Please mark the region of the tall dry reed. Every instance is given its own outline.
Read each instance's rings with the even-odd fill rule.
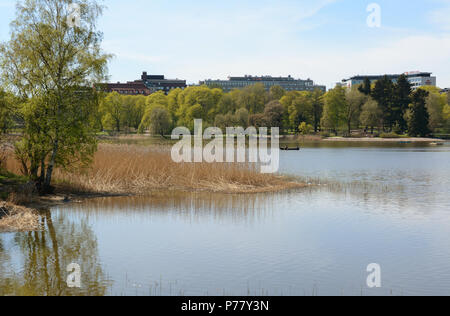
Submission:
[[[30,231],[38,230],[40,226],[39,220],[40,218],[36,211],[30,209],[6,202],[0,202],[0,232]]]
[[[170,147],[165,146],[147,147],[132,145],[99,144],[99,149],[95,155],[92,164],[88,169],[70,173],[56,170],[54,179],[58,186],[72,191],[85,192],[125,194],[143,194],[158,190],[175,190],[204,191],[232,193],[268,192],[303,186],[282,176],[260,173],[255,166],[247,164],[213,163],[176,163],[172,161],[170,154]],[[15,161],[9,158],[8,169],[13,172],[20,172],[20,165]]]

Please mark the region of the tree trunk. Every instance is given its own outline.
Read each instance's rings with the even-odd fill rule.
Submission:
[[[44,183],[45,179],[45,170],[46,172],[45,163],[45,158],[42,158],[41,163],[41,174],[39,180],[39,181],[41,184]]]
[[[53,189],[51,185],[52,176],[56,159],[57,154],[59,147],[59,141],[55,140],[52,153],[51,158],[48,165],[47,172],[43,188],[43,193],[45,194],[52,193]]]

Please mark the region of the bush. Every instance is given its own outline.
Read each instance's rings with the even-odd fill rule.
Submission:
[[[326,138],[330,137],[330,133],[327,131],[322,131],[321,133],[320,131],[320,136],[324,137],[322,138]]]

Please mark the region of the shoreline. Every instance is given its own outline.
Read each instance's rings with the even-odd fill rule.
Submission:
[[[322,140],[324,142],[369,142],[380,143],[384,142],[389,143],[445,143],[446,141],[442,139],[432,138],[414,138],[410,137],[404,138],[372,138],[368,137],[360,138],[354,138],[334,137],[330,137]]]
[[[353,142],[394,143],[396,142],[401,143],[405,142],[416,143],[444,143],[450,140],[438,138],[418,137],[406,137],[390,138],[368,137],[344,137],[340,136],[336,137],[324,137],[312,134],[303,136],[299,135],[280,135],[279,138],[280,142],[346,142]],[[99,137],[100,144],[103,141],[112,141],[116,140],[123,141],[143,141],[147,140],[157,142],[153,145],[164,144],[171,145],[170,135],[163,138],[150,135],[126,134],[117,136],[105,136]]]
[[[3,212],[0,217],[0,234],[5,233],[27,232],[40,231],[39,214],[44,211],[57,206],[74,204],[78,203],[82,203],[87,200],[99,198],[141,197],[161,192],[206,192],[226,195],[229,194],[246,194],[273,193],[305,188],[311,186],[305,183],[291,181],[287,182],[283,185],[253,189],[241,189],[234,191],[219,191],[181,188],[154,190],[146,194],[134,193],[68,193],[60,192],[50,195],[42,196],[34,195],[31,197],[32,201],[28,203],[16,203],[4,201],[0,201],[0,208]]]

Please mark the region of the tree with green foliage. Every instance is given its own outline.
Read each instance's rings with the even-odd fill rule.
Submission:
[[[217,105],[220,101],[223,95],[223,91],[219,89],[210,89],[206,86],[193,86],[183,90],[178,99],[179,103],[179,107],[177,112],[178,122],[177,124],[181,126],[186,126],[192,130],[193,128],[194,119],[203,119],[204,123],[204,126],[212,124],[214,119],[217,114]]]
[[[320,123],[323,113],[324,101],[323,99],[324,93],[323,91],[319,89],[315,89],[311,94],[311,98],[310,99],[312,108],[314,132],[317,133],[319,129],[320,125]]]
[[[28,175],[36,181],[42,193],[51,192],[51,181],[55,167],[68,169],[89,162],[96,148],[96,141],[91,118],[94,107],[98,106],[98,98],[92,90],[94,84],[105,80],[106,67],[109,56],[103,53],[101,47],[102,34],[97,29],[97,20],[102,12],[102,7],[94,0],[26,0],[18,4],[16,20],[11,24],[11,39],[0,47],[0,63],[3,81],[12,89],[30,101],[21,111],[26,126],[23,139],[17,146],[19,157],[28,170],[33,170]],[[68,23],[69,7],[73,2],[80,6],[79,24],[73,25]],[[41,173],[37,178],[36,164]]]
[[[443,111],[444,124],[444,128],[446,132],[450,132],[450,105],[448,104],[446,104]]]
[[[178,113],[180,101],[179,103],[179,98],[183,91],[182,89],[178,88],[176,89],[172,89],[167,96],[167,109],[171,115],[173,123],[178,121],[177,111]]]
[[[145,113],[146,103],[146,97],[142,95],[137,95],[135,96],[130,95],[122,97],[124,108],[124,118],[125,128],[128,132],[132,129],[137,130],[140,124]]]
[[[363,106],[367,99],[367,96],[359,91],[359,86],[355,86],[346,90],[346,94],[345,96],[346,100],[345,105],[343,111],[343,117],[347,127],[347,132],[350,137],[351,132],[352,124],[359,125],[359,117]]]
[[[271,101],[280,101],[282,97],[286,94],[286,90],[284,90],[281,86],[277,85],[270,87],[269,97]]]
[[[311,93],[305,91],[301,92],[297,91],[290,91],[279,101],[285,108],[286,117],[284,121],[286,125],[286,121],[290,127],[296,131],[298,131],[298,127],[301,122],[306,122],[312,124],[314,120],[314,111],[312,101]]]
[[[371,129],[371,134],[373,134],[376,127],[379,129],[382,123],[382,116],[383,114],[376,101],[369,97],[369,98],[365,103],[362,108],[362,111],[360,117],[360,123]]]
[[[372,89],[372,84],[370,79],[366,77],[362,85],[360,85],[358,89],[359,91],[367,96],[371,95]]]
[[[268,123],[265,115],[263,114],[254,114],[249,116],[249,125],[258,129],[262,127],[267,127],[268,125]]]
[[[247,110],[248,109],[242,108],[238,110],[237,110],[235,114],[235,120],[237,124],[237,126],[245,128],[249,127],[248,126],[249,118],[249,114]]]
[[[426,100],[426,107],[430,117],[429,121],[429,125],[433,132],[443,127],[444,123],[444,114],[443,112],[446,104],[446,100],[445,95],[442,95],[438,92],[430,92]]]
[[[102,126],[108,130],[114,130],[119,133],[124,124],[125,118],[125,106],[123,102],[122,96],[116,92],[108,94],[100,104],[100,110],[102,114]]]
[[[18,104],[18,100],[13,94],[5,92],[4,90],[0,88],[0,133],[6,134],[9,129],[13,127],[15,123],[14,119],[17,113]]]
[[[262,113],[269,99],[269,97],[265,87],[262,83],[257,83],[257,84],[246,87],[240,91],[238,102],[238,108],[245,108],[252,114]]]
[[[238,105],[236,101],[237,100],[236,96],[241,91],[237,90],[232,91],[234,92],[227,93],[223,95],[223,96],[217,105],[217,112],[220,114],[226,114],[231,112],[233,113],[238,109]]]
[[[299,125],[298,129],[300,133],[302,136],[306,136],[312,133],[314,129],[312,125],[310,124],[305,123],[307,122],[303,122]]]
[[[265,126],[269,128],[272,127],[279,127],[281,131],[283,128],[284,106],[278,101],[270,101],[266,106],[264,112],[265,119],[268,125],[269,126]]]
[[[426,107],[426,100],[429,94],[430,93],[422,89],[418,89],[411,95],[412,103],[410,106],[409,132],[409,136],[417,137],[419,136],[424,137],[429,136],[431,132],[429,128],[429,114]]]
[[[144,114],[138,129],[138,133],[144,133],[150,126],[152,122],[152,116],[153,110],[158,108],[160,109],[164,109],[168,110],[170,115],[170,111],[168,109],[168,103],[169,99],[162,90],[157,92],[152,94],[146,98],[146,102]]]
[[[344,112],[347,105],[346,98],[346,90],[342,87],[338,86],[333,89],[327,92],[324,97],[325,102],[323,115],[321,123],[322,127],[332,131],[337,135],[338,135],[339,126],[343,125],[344,119]]]
[[[391,131],[395,121],[394,116],[392,111],[392,107],[394,90],[394,85],[392,81],[388,76],[384,76],[384,77],[377,81],[373,90],[371,96],[378,104],[383,114],[383,126]]]
[[[219,114],[215,116],[214,126],[220,128],[224,134],[225,131],[228,126],[229,128],[226,116],[222,114]]]
[[[151,111],[150,116],[150,129],[153,134],[162,136],[167,135],[170,131],[171,125],[172,123],[170,114],[168,110],[164,108],[160,107],[156,107]]]
[[[407,121],[405,119],[405,114],[408,109],[411,102],[410,96],[412,91],[412,86],[405,75],[401,75],[398,79],[397,83],[394,85],[392,105],[390,109],[391,113],[391,118],[392,124],[396,125],[402,133],[406,131],[408,127]]]

